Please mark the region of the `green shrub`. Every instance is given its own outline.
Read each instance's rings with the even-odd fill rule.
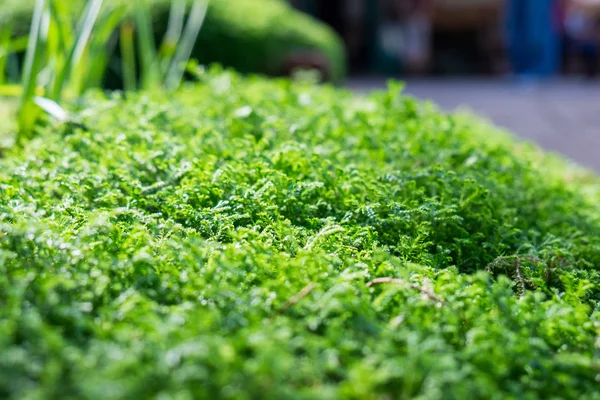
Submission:
[[[228,0],[217,0],[210,3],[206,21],[193,54],[200,62],[207,63],[216,62],[226,66],[231,66],[242,72],[264,72],[275,75],[284,73],[286,58],[297,52],[317,51],[326,57],[328,79],[335,81],[341,80],[345,73],[345,59],[343,43],[328,27],[299,12],[293,10],[285,2],[276,0],[237,0],[233,2]]]
[[[283,74],[290,56],[316,53],[321,55],[325,60],[327,78],[333,81],[340,81],[345,75],[345,55],[342,41],[330,28],[293,9],[283,1],[273,0],[211,0],[205,22],[191,57],[203,63],[219,63],[246,73]],[[4,21],[12,24],[17,35],[27,34],[33,8],[33,0],[9,0],[0,6],[0,27]],[[173,0],[142,0],[147,2],[153,16],[155,32],[158,38],[162,38],[167,28],[170,7]],[[139,3],[116,0],[109,0],[104,3],[108,5],[122,4],[129,7]]]
[[[168,99],[161,93],[88,97],[72,109],[80,123],[57,125],[48,120],[39,136],[0,161],[0,398],[42,398],[367,398],[477,399],[598,398],[599,340],[600,191],[599,180],[465,115],[444,116],[433,107],[399,95],[399,85],[362,99],[340,90],[283,80],[271,81],[225,73],[199,74],[200,84],[189,85]]]

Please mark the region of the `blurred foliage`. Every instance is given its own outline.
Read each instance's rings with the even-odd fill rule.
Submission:
[[[290,56],[295,56],[305,59],[323,59],[326,70],[327,78],[335,82],[341,80],[345,73],[345,57],[343,42],[330,28],[306,15],[294,10],[285,2],[277,0],[211,0],[204,24],[191,56],[203,63],[219,63],[246,73],[262,73],[278,75],[287,72],[287,66]],[[167,31],[169,15],[173,0],[145,0],[132,2],[123,0],[108,0],[103,3],[105,11],[119,5],[129,9],[131,15],[135,15],[140,6],[146,5],[153,21],[153,30],[159,42]],[[10,22],[16,36],[26,35],[29,30],[34,0],[6,0],[0,6],[0,26]],[[109,78],[109,85],[121,85],[123,77],[117,68]],[[69,1],[70,6],[76,9],[84,4],[83,0]],[[183,0],[189,7],[192,0]]]
[[[299,81],[242,78],[233,72],[196,72],[198,82],[166,97],[162,91],[127,95],[89,95],[69,109],[81,124],[47,122],[37,127],[42,134],[0,160],[0,398],[82,398],[95,399],[158,398],[269,398],[572,399],[597,399],[600,370],[599,278],[600,252],[600,180],[466,115],[444,115],[432,106],[401,95],[398,83],[362,99],[343,91]]]

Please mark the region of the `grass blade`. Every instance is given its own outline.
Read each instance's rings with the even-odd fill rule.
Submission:
[[[76,44],[73,50],[72,59],[72,63],[75,64],[78,62],[86,47],[100,11],[103,0],[90,0],[82,19],[83,24],[76,42]]]
[[[76,74],[79,76],[85,76],[81,71],[74,71],[79,65],[83,54],[87,47],[93,30],[100,11],[103,0],[90,0],[86,7],[80,22],[80,28],[78,35],[64,66],[58,73],[56,80],[55,89],[51,97],[54,100],[59,101],[61,97],[67,77],[72,74]]]
[[[134,28],[132,22],[127,22],[121,25],[120,32],[121,55],[122,61],[122,68],[124,87],[125,91],[134,91],[136,88],[136,68],[135,64],[134,33]]]
[[[171,5],[167,30],[161,44],[158,55],[160,61],[162,75],[166,76],[179,42],[183,29],[185,21],[186,4],[186,0],[174,0]]]
[[[33,130],[37,115],[36,107],[32,100],[37,84],[37,79],[42,49],[40,45],[43,27],[43,23],[45,4],[45,0],[36,0],[31,25],[22,78],[22,92],[18,115],[19,135],[19,140],[25,136],[29,136]]]
[[[121,6],[111,8],[98,20],[90,46],[90,62],[87,74],[84,90],[93,87],[101,87],[108,67],[111,56],[114,54],[118,40],[118,35],[114,35],[125,14],[125,8]]]
[[[62,54],[66,54],[73,45],[75,36],[71,18],[74,14],[74,10],[69,7],[69,2],[54,0],[50,0],[49,4],[53,19],[57,26],[56,30],[59,47],[58,51]]]
[[[65,122],[69,120],[69,114],[61,107],[54,101],[50,99],[42,97],[35,97],[34,100],[35,104],[39,106],[43,110],[57,120],[61,122]]]
[[[12,32],[12,24],[8,23],[0,26],[0,84],[4,84],[7,78],[6,69],[7,60],[10,53],[11,42]]]
[[[185,69],[185,64],[188,62],[197,38],[205,18],[208,6],[208,1],[202,0],[196,0],[192,7],[180,42],[170,66],[168,74],[166,78],[166,88],[170,90],[176,89],[181,83]]]
[[[138,5],[135,10],[135,19],[138,44],[138,50],[140,62],[141,78],[141,88],[147,89],[160,84],[160,78],[159,65],[157,62],[157,55],[151,18],[146,5]]]
[[[37,72],[35,69],[36,60],[39,56],[38,45],[40,37],[40,33],[42,26],[43,13],[45,5],[45,0],[37,0],[35,6],[30,31],[28,44],[26,53],[22,80],[23,88],[23,97],[22,102],[31,97],[31,95],[35,89],[36,84],[34,81],[36,78]]]

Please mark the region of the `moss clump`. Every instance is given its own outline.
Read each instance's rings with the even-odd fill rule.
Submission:
[[[275,0],[211,0],[204,24],[191,57],[207,64],[218,63],[245,73],[261,73],[279,75],[288,72],[289,66],[296,59],[313,61],[315,67],[319,67],[329,80],[339,82],[345,76],[345,55],[342,40],[327,26],[293,9],[286,2]],[[12,23],[17,34],[26,34],[30,23],[34,0],[9,0],[0,6],[0,25],[3,19]],[[133,2],[118,0],[105,1],[105,9],[117,5],[124,5],[131,8],[136,4],[147,3],[153,18],[157,40],[161,40],[167,28],[171,0],[145,0]],[[83,0],[73,0],[72,6],[75,11]]]
[[[600,219],[598,181],[467,116],[440,114],[434,107],[400,95],[398,85],[363,99],[339,90],[280,80],[244,79],[231,72],[199,74],[200,83],[186,87],[168,100],[162,93],[89,98],[79,105],[87,129],[47,125],[27,147],[0,160],[0,395],[4,398],[319,398],[598,398]]]

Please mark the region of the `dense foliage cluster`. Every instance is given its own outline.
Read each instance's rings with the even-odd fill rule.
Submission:
[[[290,59],[298,56],[313,59],[316,53],[324,63],[326,78],[332,81],[339,81],[345,75],[345,55],[342,40],[327,26],[291,8],[286,2],[278,0],[210,0],[207,15],[197,42],[191,57],[203,63],[218,63],[246,73],[264,73],[278,75],[288,72],[285,65]],[[127,7],[130,13],[135,13],[135,7],[145,4],[148,8],[154,21],[154,32],[158,41],[162,39],[167,29],[172,0],[139,0],[135,1],[115,0],[105,0],[103,8],[108,9],[117,6]],[[34,0],[4,0],[0,6],[0,25],[11,24],[15,35],[23,35],[28,32],[32,15]],[[72,0],[70,7],[85,3],[81,0]],[[111,75],[109,85],[118,84]],[[185,0],[189,5],[193,0]],[[118,52],[114,52],[114,57],[118,57]]]
[[[0,398],[149,398],[334,398],[379,399],[415,397],[423,399],[599,398],[600,370],[599,274],[600,256],[599,181],[466,115],[443,115],[432,106],[401,95],[398,84],[363,99],[336,89],[280,80],[244,79],[233,73],[199,73],[199,83],[188,86],[169,99],[159,93],[89,97],[77,106],[74,123],[57,125],[49,121],[34,141],[0,159]]]

